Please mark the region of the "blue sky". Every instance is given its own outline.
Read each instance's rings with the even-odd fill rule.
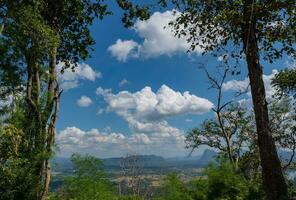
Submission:
[[[189,153],[184,147],[184,136],[188,130],[199,125],[203,120],[214,116],[211,110],[215,103],[215,90],[208,90],[209,84],[204,72],[198,68],[198,63],[203,63],[211,73],[216,73],[216,66],[221,65],[221,61],[210,55],[200,56],[201,51],[197,51],[190,54],[186,53],[187,45],[185,41],[163,36],[170,35],[169,30],[163,28],[165,21],[173,18],[170,11],[163,11],[153,14],[151,20],[146,22],[138,21],[133,28],[129,29],[124,28],[121,22],[121,12],[116,6],[112,5],[113,15],[107,17],[102,21],[97,21],[91,28],[91,32],[96,42],[90,58],[80,64],[74,75],[71,71],[61,75],[60,80],[64,90],[61,101],[61,109],[57,126],[57,142],[60,150],[57,155],[68,156],[73,152],[88,153],[101,157],[122,156],[126,154],[155,154],[167,157],[178,156],[185,156]],[[237,85],[243,86],[247,85],[245,65],[243,61],[240,67],[242,71],[240,75],[228,77],[229,87],[225,91],[225,100],[232,98]],[[272,65],[264,63],[264,72],[266,75],[267,85],[273,69],[283,68],[289,66],[289,60],[284,59]],[[239,82],[231,82],[232,78]],[[195,153],[200,153],[202,148]],[[244,98],[248,98],[247,94]]]

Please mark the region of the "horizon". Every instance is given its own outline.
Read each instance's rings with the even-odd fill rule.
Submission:
[[[198,154],[187,156],[182,157],[182,156],[167,157],[155,154],[128,154],[120,156],[110,157],[98,157],[94,155],[86,153],[87,154],[81,154],[82,156],[84,155],[88,155],[93,156],[100,159],[108,159],[119,158],[123,158],[131,156],[151,156],[160,157],[166,159],[178,159],[182,158],[183,159],[198,158],[202,156],[206,150],[212,151],[218,153],[217,151],[210,149],[204,149],[204,150],[198,153]],[[70,159],[71,157],[71,155],[67,157],[59,156],[53,156],[52,160],[53,159],[58,158],[66,159]]]

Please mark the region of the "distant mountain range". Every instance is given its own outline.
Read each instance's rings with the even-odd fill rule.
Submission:
[[[141,167],[146,168],[153,168],[176,167],[203,167],[207,166],[210,162],[214,162],[217,155],[217,152],[212,150],[206,149],[201,156],[191,157],[187,157],[181,158],[183,157],[171,158],[164,158],[160,156],[152,155],[138,155],[136,156],[137,162]],[[57,157],[53,159],[53,167],[54,171],[67,171],[73,169],[73,165],[70,160],[70,158],[65,158]],[[102,159],[104,166],[107,170],[111,168],[120,168],[123,158],[121,157],[116,157],[114,158],[110,158]]]
[[[157,168],[174,167],[178,168],[195,167],[204,167],[208,166],[211,162],[215,162],[215,158],[218,153],[212,150],[206,149],[200,156],[188,157],[164,158],[160,156],[152,155],[137,155],[136,158],[139,165],[144,168]],[[65,158],[57,157],[53,159],[53,167],[54,171],[69,171],[73,169],[73,165],[70,160],[70,158]],[[106,170],[120,168],[121,163],[123,158],[121,157],[116,157],[114,158],[110,158],[102,159],[102,161]],[[283,151],[279,151],[279,155],[281,159],[286,161],[290,159],[291,152]],[[296,161],[296,158],[293,159]]]

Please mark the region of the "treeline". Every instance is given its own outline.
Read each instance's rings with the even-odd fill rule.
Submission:
[[[221,163],[218,168],[211,168],[207,171],[208,179],[200,180],[206,186],[203,193],[206,199],[211,194],[219,195],[214,188],[216,183],[212,182],[222,170],[232,173],[233,177],[221,184],[233,191],[241,190],[241,199],[246,199],[252,189],[253,181],[261,185],[267,200],[283,200],[291,198],[291,191],[284,171],[293,166],[293,159],[296,149],[294,131],[295,116],[289,114],[295,109],[294,101],[296,84],[296,69],[288,69],[280,72],[273,81],[278,93],[274,101],[267,100],[263,79],[263,63],[272,63],[287,56],[295,58],[296,23],[295,16],[295,0],[272,1],[264,0],[219,0],[213,1],[175,0],[169,1],[163,0],[147,5],[142,4],[137,5],[127,0],[117,0],[118,6],[124,10],[122,21],[126,27],[132,26],[135,19],[148,19],[154,8],[175,8],[182,14],[169,24],[177,37],[187,36],[191,51],[198,47],[213,57],[222,56],[223,60],[222,77],[214,77],[206,71],[212,87],[217,89],[217,104],[214,111],[217,117],[206,121],[199,127],[189,132],[186,140],[188,147],[194,149],[201,145],[206,145],[220,150],[227,164]],[[98,19],[102,20],[107,15],[112,14],[103,0],[1,0],[0,5],[0,115],[0,199],[47,200],[51,173],[50,159],[54,154],[55,127],[60,107],[60,98],[62,94],[57,77],[57,65],[63,63],[62,73],[67,68],[74,70],[77,63],[88,58],[95,42],[91,35],[89,28]],[[238,64],[245,61],[249,76],[253,109],[241,107],[233,102],[224,104],[222,100],[222,90],[225,77],[229,74],[240,74]],[[176,196],[191,199],[200,198],[193,195],[200,184],[185,185],[174,177],[168,177],[168,183],[176,181],[177,188],[163,190],[174,193],[167,193],[165,197]],[[81,186],[77,177],[87,181],[94,181],[86,177],[88,172],[82,170],[65,187],[66,194],[73,192]],[[282,163],[276,151],[289,148],[293,153],[291,158]],[[241,181],[234,189],[227,181],[237,181],[242,176]],[[97,187],[108,188],[107,183],[99,181]],[[235,199],[234,196],[222,196],[217,199]],[[106,195],[113,195],[106,188]],[[231,169],[222,169],[229,165]],[[96,190],[87,186],[87,190]],[[100,177],[98,173],[93,178]]]

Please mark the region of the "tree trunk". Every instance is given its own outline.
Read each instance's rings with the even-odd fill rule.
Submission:
[[[255,115],[258,143],[263,179],[263,186],[268,200],[284,200],[288,198],[287,191],[287,187],[276,148],[275,143],[272,137],[269,121],[267,104],[263,79],[263,72],[260,63],[260,59],[256,34],[256,20],[254,14],[254,0],[244,0],[244,20],[245,24],[242,28],[243,32],[244,51],[245,53],[248,67],[251,90],[252,97]]]
[[[49,60],[49,66],[48,85],[47,104],[44,113],[44,120],[46,125],[47,121],[49,124],[46,131],[47,135],[46,136],[46,140],[44,141],[45,145],[45,151],[50,155],[51,155],[54,142],[55,134],[55,126],[59,109],[60,94],[59,89],[57,82],[56,65],[56,55],[57,49],[53,47]],[[49,158],[46,158],[43,162],[43,167],[42,171],[43,175],[43,185],[41,199],[42,200],[48,199],[47,198],[49,190],[49,186],[51,179],[51,167],[50,165]]]

